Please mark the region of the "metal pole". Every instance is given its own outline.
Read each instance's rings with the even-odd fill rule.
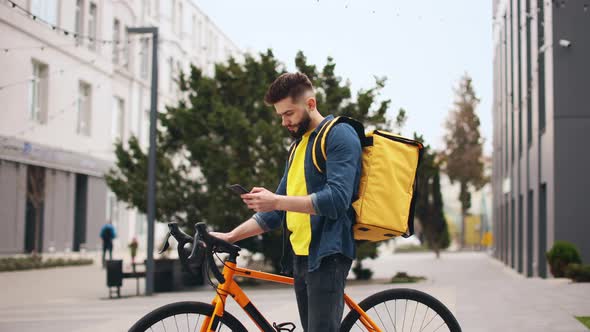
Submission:
[[[154,288],[154,260],[153,256],[154,246],[154,231],[156,204],[156,134],[157,122],[158,62],[158,27],[142,27],[140,28],[128,28],[128,33],[152,33],[152,66],[150,119],[149,140],[148,170],[147,205],[147,220],[148,226],[147,251],[146,274],[146,295],[152,295]]]

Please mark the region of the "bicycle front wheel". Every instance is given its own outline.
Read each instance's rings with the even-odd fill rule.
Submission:
[[[380,292],[372,295],[358,304],[369,316],[381,331],[408,332],[418,331],[431,332],[461,332],[461,329],[456,319],[447,307],[435,298],[423,292],[413,289],[397,288]],[[359,313],[353,310],[348,313],[341,325],[341,331],[373,331],[366,328],[359,319],[360,317]]]
[[[206,317],[210,317],[213,313],[214,307],[210,304],[199,302],[178,302],[166,305],[156,309],[144,316],[129,329],[129,332],[142,332],[146,331],[155,332],[186,332],[200,331],[200,326]],[[247,332],[246,328],[233,316],[225,311],[216,330],[217,331],[232,331]]]

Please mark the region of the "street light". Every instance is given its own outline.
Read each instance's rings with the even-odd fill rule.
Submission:
[[[146,295],[152,295],[154,288],[154,261],[153,257],[154,243],[154,228],[155,218],[156,196],[156,143],[157,109],[158,73],[158,59],[157,55],[158,45],[158,27],[138,27],[134,28],[126,28],[129,34],[152,34],[152,64],[151,87],[151,98],[150,117],[149,140],[148,169],[147,211],[148,234],[147,245],[146,280]]]

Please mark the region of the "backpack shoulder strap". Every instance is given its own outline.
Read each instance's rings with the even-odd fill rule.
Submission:
[[[291,145],[289,149],[288,165],[290,165],[298,142],[296,141],[294,141]]]
[[[325,123],[320,130],[314,141],[312,151],[312,160],[316,168],[320,173],[324,172],[326,160],[327,160],[326,143],[326,139],[331,129],[338,123],[346,123],[352,126],[359,138],[363,147],[367,145],[367,143],[363,124],[349,117],[339,116]]]

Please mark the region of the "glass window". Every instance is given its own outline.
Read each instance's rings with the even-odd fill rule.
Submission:
[[[97,26],[97,7],[95,3],[90,3],[89,11],[88,28],[88,32],[89,42],[88,40],[89,49],[94,50],[96,50],[96,46]]]
[[[113,98],[113,102],[111,122],[111,137],[113,142],[119,139],[121,142],[124,138],[124,99],[114,96]]]
[[[149,66],[149,55],[150,51],[149,44],[149,38],[141,38],[141,57],[140,72],[141,78],[146,79],[148,78]]]
[[[114,19],[113,24],[113,36],[112,38],[115,43],[113,43],[112,48],[113,51],[112,58],[114,64],[119,64],[120,59],[119,52],[119,47],[120,47],[118,42],[120,41],[120,29],[121,27],[120,22],[118,19]]]
[[[79,87],[77,109],[77,133],[86,136],[90,136],[91,132],[91,86],[88,84],[83,82],[79,82]]]
[[[32,78],[30,82],[29,103],[29,119],[41,123],[45,123],[46,119],[48,98],[48,66],[37,61],[33,61],[32,66]]]
[[[58,7],[57,4],[57,0],[31,0],[31,13],[37,17],[53,25],[57,25],[57,11]]]
[[[83,18],[84,20],[84,0],[77,0],[76,3],[75,25],[75,32],[77,36],[83,35],[84,31],[83,29],[84,23]],[[76,38],[77,44],[81,43],[80,42],[80,39]]]

